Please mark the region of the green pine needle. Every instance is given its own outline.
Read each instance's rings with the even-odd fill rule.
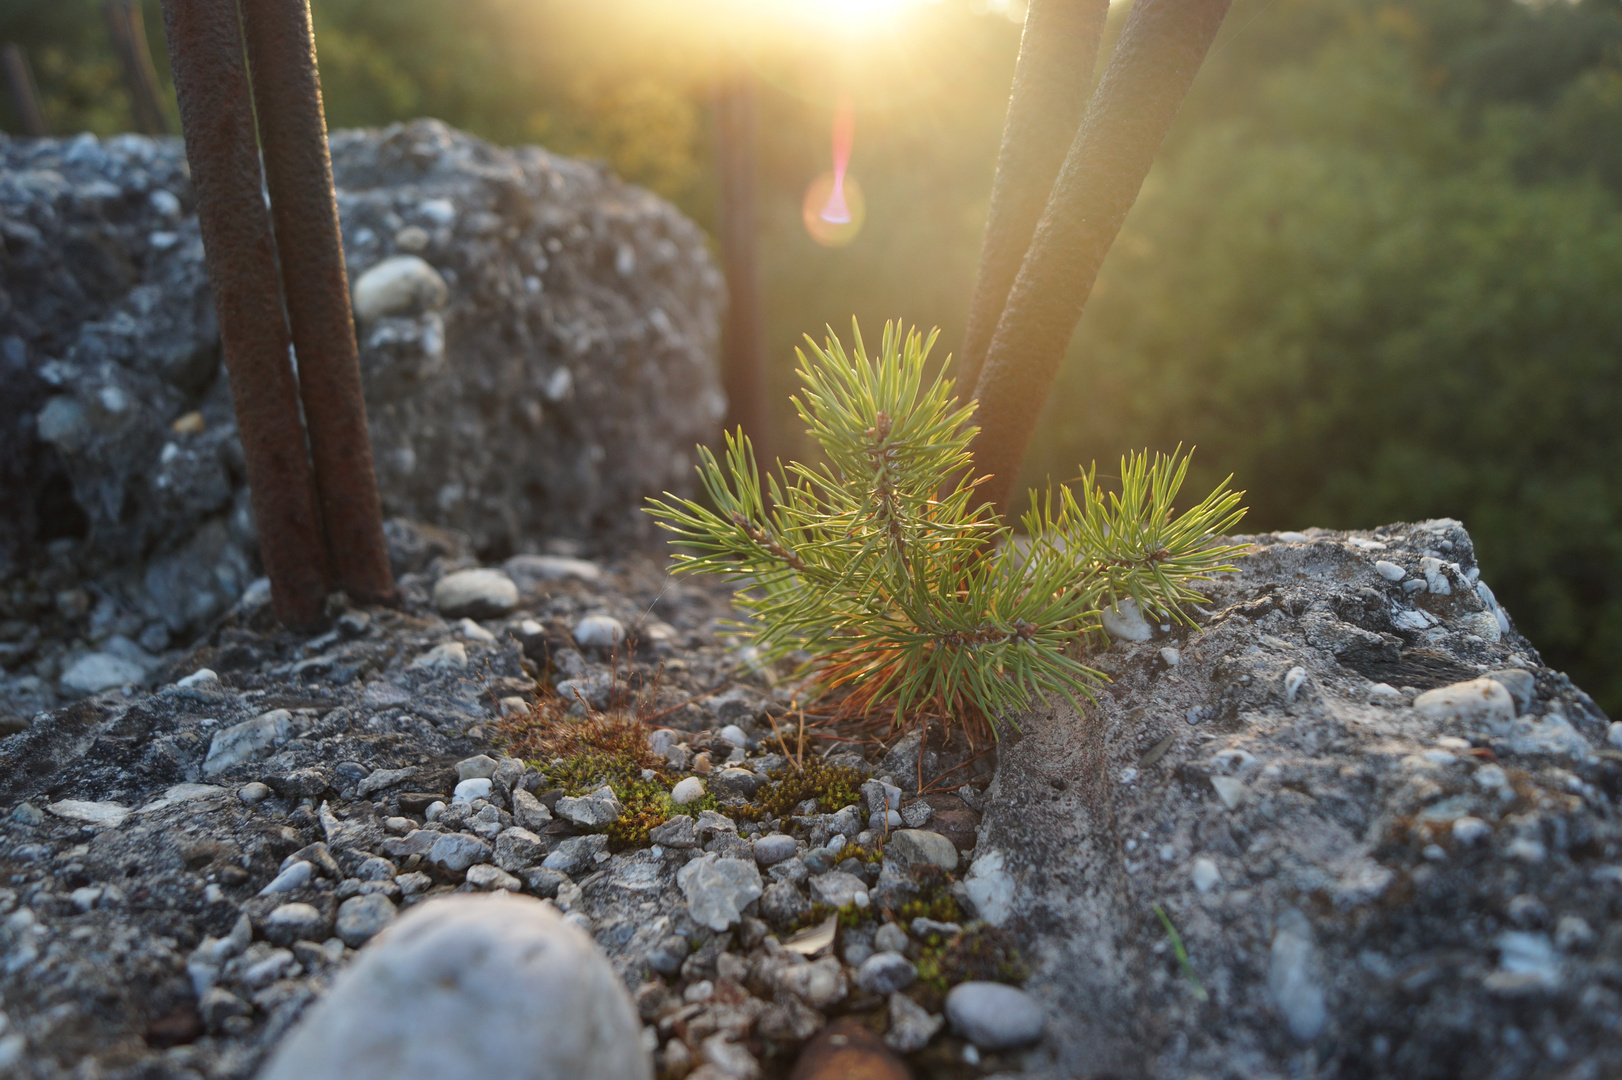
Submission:
[[[878,354],[870,359],[854,321],[852,354],[834,336],[798,355],[804,388],[793,404],[824,453],[821,465],[793,463],[762,480],[747,436],[727,433],[723,461],[701,446],[699,471],[707,503],[670,496],[647,507],[674,536],[676,571],[722,574],[744,585],[736,601],[753,619],[740,627],[767,661],[804,650],[812,694],[849,689],[846,707],[893,707],[898,719],[916,711],[1009,723],[1043,695],[1058,694],[1079,708],[1103,676],[1072,657],[1077,640],[1101,634],[1101,611],[1131,597],[1146,614],[1188,621],[1181,605],[1203,598],[1187,584],[1224,570],[1238,546],[1213,546],[1245,513],[1226,481],[1197,505],[1178,515],[1172,505],[1187,472],[1188,455],[1131,454],[1122,461],[1120,493],[1105,493],[1096,483],[1096,467],[1082,475],[1078,487],[1048,490],[1024,517],[1022,539],[973,495],[971,402],[959,406],[944,376],[924,385],[925,362],[935,339],[887,322]]]

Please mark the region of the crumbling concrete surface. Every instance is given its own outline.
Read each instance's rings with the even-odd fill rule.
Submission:
[[[1317,531],[1259,537],[1237,573],[1217,582],[1193,629],[1158,630],[1152,641],[1117,644],[1096,660],[1114,679],[1084,716],[1062,707],[1027,717],[1022,738],[1004,747],[966,887],[984,916],[1019,931],[1037,971],[1026,988],[1047,1002],[1048,1038],[1021,1066],[1030,1076],[1271,1077],[1601,1077],[1622,1073],[1622,835],[1617,814],[1622,788],[1622,734],[1577,687],[1542,665],[1479,580],[1469,536],[1458,522],[1443,520],[1358,534]],[[1155,908],[1161,908],[1187,950],[1186,966]]]
[[[385,513],[460,531],[481,557],[497,561],[556,537],[591,544],[650,535],[644,497],[692,488],[695,444],[714,439],[724,407],[716,366],[723,285],[699,229],[671,206],[601,169],[532,147],[504,150],[430,120],[380,130],[335,132],[330,140],[374,451]],[[0,691],[0,716],[26,717],[78,692],[57,683],[80,657],[61,642],[113,640],[137,668],[210,627],[259,575],[256,538],[181,142],[137,136],[28,140],[0,137],[0,571],[0,666],[29,685]]]

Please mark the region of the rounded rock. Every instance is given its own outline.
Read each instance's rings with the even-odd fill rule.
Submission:
[[[1046,1024],[1042,1011],[1035,999],[1018,988],[999,983],[970,981],[957,985],[947,994],[945,1011],[953,1030],[982,1049],[997,1050],[1017,1048],[1038,1041]]]
[[[498,570],[482,568],[457,571],[446,575],[437,582],[433,591],[433,605],[442,615],[452,618],[464,617],[489,618],[503,615],[514,609],[519,601],[519,593],[516,585],[506,574]]]
[[[762,866],[772,866],[793,856],[797,850],[797,844],[793,837],[779,833],[763,835],[753,841],[752,849],[756,862]]]
[[[238,796],[241,801],[249,805],[254,805],[263,801],[271,796],[271,789],[260,781],[254,781],[242,786],[238,791]]]
[[[385,896],[377,894],[350,897],[339,906],[336,921],[336,934],[349,948],[358,948],[390,924],[398,913],[395,905]]]
[[[448,1076],[514,1076],[532,1080],[651,1080],[653,1072],[637,1012],[623,984],[596,944],[547,905],[528,898],[499,893],[487,896],[460,896],[427,903],[405,915],[367,949],[282,1042],[260,1076],[261,1080],[440,1080]]]
[[[677,783],[673,788],[671,794],[672,802],[677,805],[687,805],[703,797],[705,793],[703,781],[696,777],[690,776]]]
[[[626,636],[626,629],[619,620],[611,616],[598,614],[585,616],[575,626],[573,632],[576,643],[582,647],[613,648],[622,643]]]
[[[330,924],[326,917],[313,905],[305,903],[289,903],[277,907],[264,919],[263,930],[265,938],[275,944],[288,945],[295,941],[302,940],[319,942],[325,940],[329,935]]]
[[[415,255],[399,255],[385,259],[368,269],[357,278],[353,287],[354,314],[362,323],[386,316],[408,314],[443,307],[448,297],[448,289],[442,276],[426,261]]]
[[[916,967],[904,956],[894,951],[881,951],[873,954],[860,964],[855,977],[856,985],[866,992],[882,996],[905,989],[916,979]]]

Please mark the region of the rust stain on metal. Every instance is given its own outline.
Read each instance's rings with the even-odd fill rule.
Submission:
[[[397,595],[383,537],[380,504],[367,423],[309,10],[306,0],[255,0],[242,6],[254,97],[291,334],[298,361],[298,378],[334,583],[362,602],[393,602]]]
[[[311,627],[321,621],[328,581],[327,557],[311,464],[306,450],[269,216],[265,208],[246,68],[235,0],[164,0],[165,25],[191,175],[196,190],[201,231],[264,563],[277,617],[288,626]]]

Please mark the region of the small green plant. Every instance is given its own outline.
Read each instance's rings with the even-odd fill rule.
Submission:
[[[1169,917],[1158,903],[1151,907],[1159,919],[1169,938],[1177,961],[1197,1000],[1203,1003],[1208,1000],[1208,994],[1194,972],[1192,964],[1180,935]]]
[[[1070,654],[1076,640],[1100,632],[1102,611],[1129,599],[1152,616],[1188,621],[1180,605],[1202,599],[1187,584],[1221,570],[1239,548],[1211,543],[1241,519],[1240,496],[1223,485],[1180,516],[1172,508],[1189,464],[1186,455],[1129,455],[1122,463],[1120,493],[1105,494],[1091,469],[1074,484],[1034,497],[1020,537],[976,496],[971,454],[973,402],[959,405],[945,377],[924,384],[925,363],[934,339],[887,323],[877,358],[869,359],[857,327],[851,356],[831,331],[824,346],[797,353],[805,391],[791,400],[825,455],[820,465],[793,463],[762,480],[747,436],[727,434],[724,464],[701,446],[699,471],[709,505],[668,495],[648,508],[674,536],[679,571],[725,574],[747,585],[736,601],[754,620],[741,628],[769,661],[804,649],[811,693],[848,692],[840,704],[850,714],[893,706],[897,722],[917,711],[995,725],[1030,707],[1037,694],[1058,693],[1078,707],[1102,677]]]

